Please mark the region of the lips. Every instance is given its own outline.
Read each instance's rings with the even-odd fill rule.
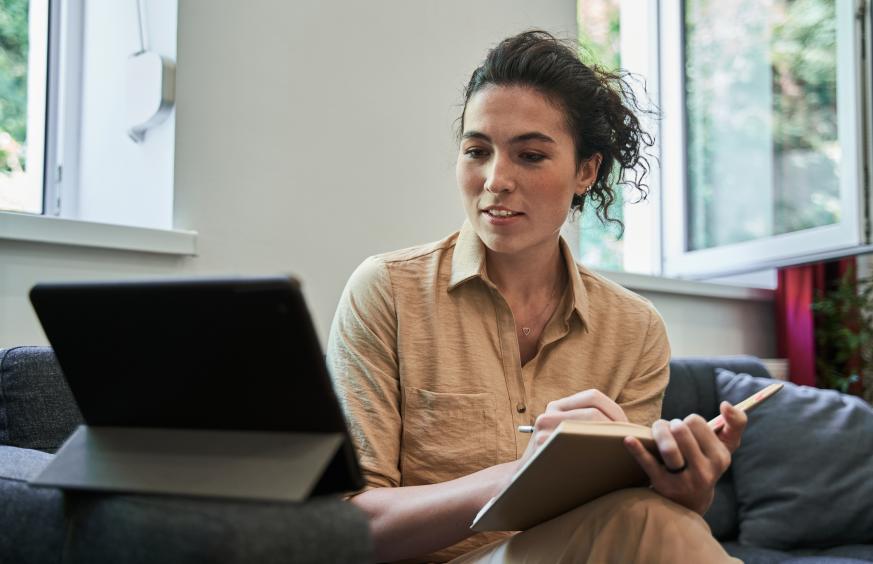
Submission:
[[[509,229],[514,226],[521,225],[525,217],[524,213],[504,206],[496,205],[492,205],[480,210],[481,216],[485,224],[489,225],[495,229]]]
[[[482,213],[494,218],[508,218],[515,217],[520,215],[524,215],[523,212],[518,211],[502,206],[488,206],[482,210]]]

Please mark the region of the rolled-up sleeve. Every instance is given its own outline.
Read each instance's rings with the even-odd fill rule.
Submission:
[[[631,376],[616,401],[622,408],[630,421],[649,426],[660,417],[664,393],[669,379],[669,365],[671,353],[665,325],[662,318],[654,308],[650,306],[648,325],[642,343],[641,353]]]
[[[332,324],[327,349],[327,361],[336,391],[340,399],[360,461],[367,488],[399,486],[400,482],[399,457],[402,426],[401,417],[397,346],[397,319],[390,276],[385,263],[372,257],[362,263],[352,275],[343,292]]]

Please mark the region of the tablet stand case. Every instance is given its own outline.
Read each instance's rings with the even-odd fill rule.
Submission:
[[[55,458],[30,484],[40,486],[49,486],[75,490],[90,490],[153,494],[166,494],[290,502],[302,501],[314,493],[328,493],[335,490],[326,471],[333,461],[341,463],[343,436],[339,433],[314,433],[156,429],[117,427],[97,427],[81,425],[59,450]]]

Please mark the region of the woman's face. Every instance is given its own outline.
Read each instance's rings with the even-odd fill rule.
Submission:
[[[599,158],[590,159],[577,169],[574,144],[563,112],[535,89],[516,86],[489,86],[473,95],[467,104],[456,172],[468,219],[487,248],[493,252],[519,255],[534,252],[552,252],[562,226],[567,217],[574,193],[582,194],[595,179]]]

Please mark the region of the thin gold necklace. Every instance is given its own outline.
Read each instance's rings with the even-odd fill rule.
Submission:
[[[554,287],[551,295],[545,306],[533,320],[536,323],[538,323],[546,312],[551,307],[558,292],[558,289],[561,285],[559,281]],[[524,336],[529,336],[533,329],[529,326],[522,326],[521,331]]]

